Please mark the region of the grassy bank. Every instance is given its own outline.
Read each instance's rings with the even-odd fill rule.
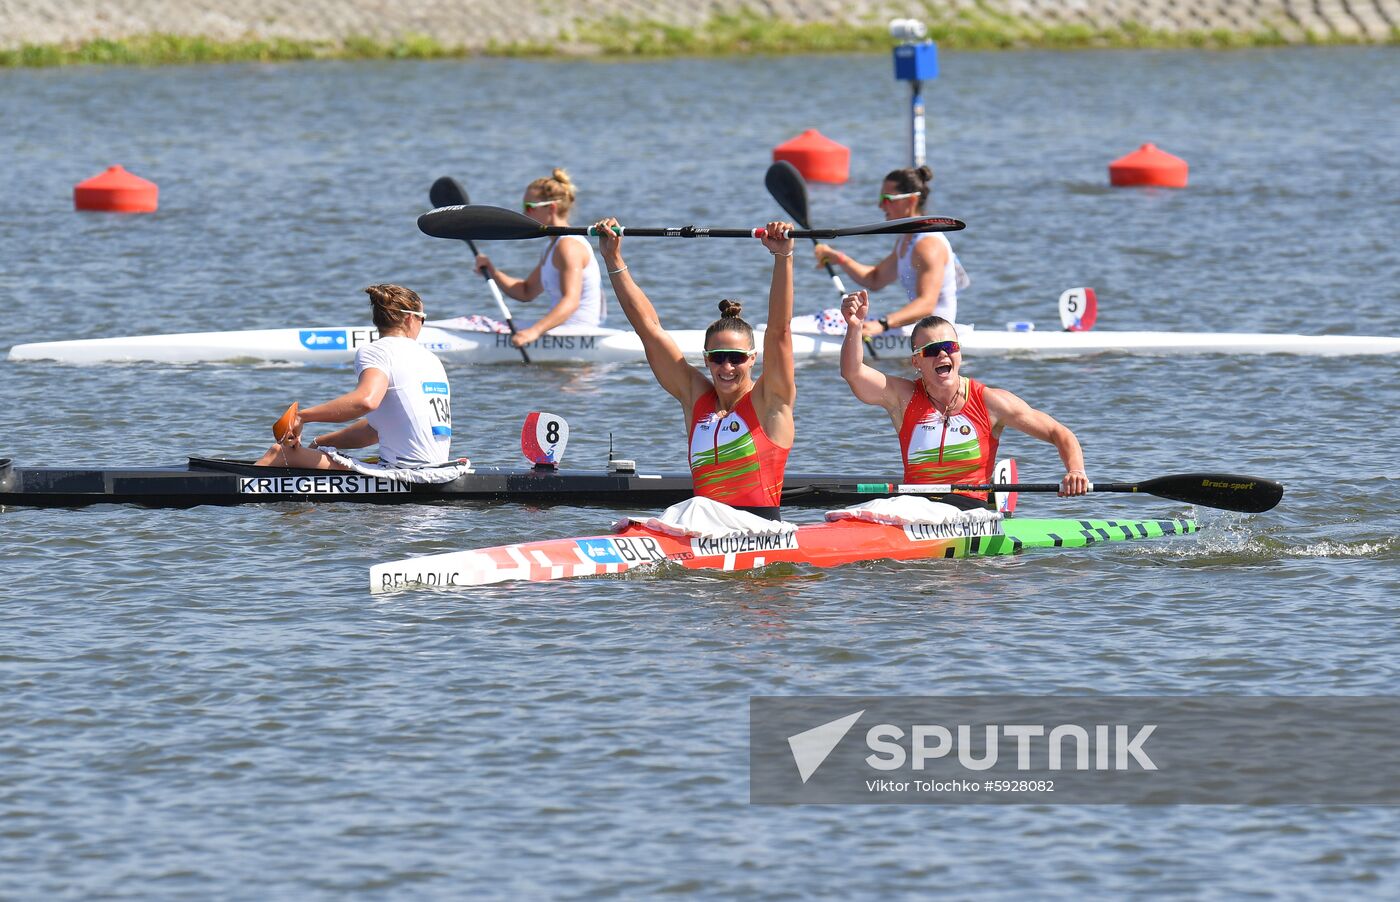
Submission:
[[[607,59],[761,54],[886,52],[892,45],[884,24],[860,26],[775,21],[754,15],[718,16],[699,28],[682,28],[661,22],[615,19],[583,23],[552,43],[491,43],[482,51],[444,44],[429,36],[411,35],[390,41],[358,37],[341,42],[258,39],[224,41],[159,33],[120,40],[96,40],[71,46],[35,45],[0,51],[0,67],[46,67],[68,65],[142,65],[319,60],[432,59],[483,56],[547,58],[596,57]],[[1331,35],[1302,34],[1289,37],[1277,30],[1243,33],[1224,30],[1171,32],[1130,25],[1104,30],[1082,25],[1049,25],[985,11],[929,23],[929,35],[944,50],[1087,49],[1227,49],[1305,44],[1357,44],[1374,42]],[[1387,43],[1400,43],[1400,29],[1393,29]]]

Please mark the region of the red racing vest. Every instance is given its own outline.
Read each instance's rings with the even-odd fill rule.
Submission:
[[[712,389],[697,400],[691,415],[689,460],[696,495],[740,507],[780,507],[785,466],[790,449],[776,446],[762,429],[749,392],[743,396],[733,410],[723,417],[716,415],[717,394]]]
[[[985,384],[963,377],[962,381],[966,399],[960,411],[948,419],[935,409],[921,379],[905,409],[899,435],[904,464],[904,482],[908,484],[991,483],[998,444],[984,400]],[[986,492],[959,492],[982,500],[986,500]]]

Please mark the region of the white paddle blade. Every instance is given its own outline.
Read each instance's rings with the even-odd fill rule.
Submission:
[[[549,413],[535,411],[528,414],[523,425],[521,436],[521,449],[526,459],[537,466],[557,466],[561,463],[568,440],[569,430],[567,423],[562,417]]]
[[[1061,322],[1065,331],[1089,331],[1093,326],[1097,317],[1097,301],[1094,289],[1086,287],[1068,289],[1059,297],[1059,309]]]
[[[992,482],[999,484],[1015,484],[1018,480],[1018,475],[1016,462],[1014,458],[1006,458],[998,461],[994,467]],[[1019,492],[995,492],[994,497],[996,509],[1005,515],[1009,515],[1013,513],[1018,502]]]

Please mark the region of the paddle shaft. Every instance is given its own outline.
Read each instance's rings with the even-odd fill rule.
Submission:
[[[1159,477],[1135,483],[1092,483],[1088,491],[1096,493],[1119,493],[1146,494],[1179,502],[1242,512],[1259,513],[1275,508],[1283,496],[1283,486],[1276,482],[1255,477],[1212,473],[1194,473]],[[1027,483],[931,484],[923,485],[880,483],[862,483],[839,488],[859,494],[947,494],[955,492],[992,492],[1059,493],[1061,486],[1056,483]]]
[[[799,226],[805,229],[810,227],[809,203],[805,181],[799,170],[788,161],[775,161],[765,176],[765,185],[774,198]],[[835,267],[828,260],[822,261],[840,297],[844,300],[847,291]],[[878,359],[878,355],[868,337],[864,337],[864,347],[873,359]],[[814,246],[820,244],[816,238],[810,238]]]
[[[485,280],[511,335],[516,335],[518,331],[510,311],[505,302],[503,294],[498,284],[487,272],[483,271],[481,274]],[[524,364],[530,364],[531,360],[524,346],[517,347]],[[463,239],[475,257],[480,253],[472,239]]]
[[[597,234],[592,227],[544,226],[527,216],[504,208],[470,204],[439,207],[419,215],[418,222],[419,229],[430,236],[447,239],[522,240],[559,235],[591,236]],[[919,216],[840,228],[816,229],[789,229],[785,237],[798,238],[831,238],[860,235],[877,235],[960,230],[966,226],[962,221],[946,217]],[[764,228],[726,229],[687,225],[661,228],[615,227],[617,234],[645,237],[711,238],[746,238],[765,237]]]
[[[843,298],[847,293],[845,287],[833,265],[828,261],[823,260],[823,263],[832,281],[835,288]],[[814,247],[820,243],[814,238],[812,241]]]
[[[511,335],[516,335],[518,331],[510,311],[505,302],[503,294],[498,284],[487,272],[483,271],[481,274],[485,280],[503,318],[507,325]],[[480,254],[472,239],[463,239],[470,249],[474,256]],[[525,348],[521,345],[518,349],[525,364],[532,363]]]
[[[843,300],[847,292],[844,285],[834,267],[830,262],[824,260],[823,262],[826,269],[830,275],[833,283]],[[869,336],[863,336],[864,347],[872,359],[879,359],[879,356],[875,349]],[[812,242],[814,246],[818,244],[817,239],[813,238]],[[848,323],[847,328],[851,328]]]
[[[1045,493],[1058,492],[1061,488],[1059,483],[996,483],[914,484],[860,483],[855,486],[857,493],[887,494],[943,494],[972,491],[983,492],[1040,492]],[[1141,485],[1134,483],[1091,483],[1088,492],[1142,493]]]
[[[653,228],[637,227],[619,227],[618,234],[627,236],[644,237],[694,238],[763,238],[767,235],[765,227],[749,229],[715,228],[691,226]],[[853,234],[850,229],[829,228],[825,229],[790,229],[784,237],[791,238],[830,239]],[[540,227],[538,236],[569,235],[596,236],[597,232],[593,227]],[[887,234],[900,234],[893,229]],[[873,231],[866,234],[883,234]]]
[[[448,177],[444,177],[437,180],[430,190],[430,200],[437,206],[441,200],[453,204],[469,204],[469,197],[464,188],[455,180]],[[499,285],[486,271],[481,273],[488,286],[490,292],[512,336],[516,335],[518,331]],[[472,239],[463,238],[475,258],[480,252]],[[530,364],[531,360],[525,348],[522,346],[518,348],[524,364]]]

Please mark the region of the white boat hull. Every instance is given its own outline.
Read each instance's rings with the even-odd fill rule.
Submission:
[[[218,362],[336,364],[352,362],[355,350],[377,336],[370,326],[192,333],[19,344],[10,349],[10,361],[57,361],[76,364],[148,362],[189,364]],[[1126,331],[998,331],[959,326],[959,335],[966,355],[1064,358],[1104,354],[1290,354],[1316,356],[1400,354],[1400,337],[1366,336]],[[645,361],[644,351],[636,332],[601,329],[569,332],[560,329],[527,346],[532,362],[565,364]],[[520,363],[522,359],[505,334],[451,327],[455,320],[429,321],[418,340],[446,361],[465,363]],[[841,335],[794,333],[793,342],[796,360],[839,355]],[[871,344],[880,355],[898,356],[909,352],[908,336],[891,334],[874,337]],[[704,330],[678,330],[670,333],[685,354],[698,358],[703,348]]]

